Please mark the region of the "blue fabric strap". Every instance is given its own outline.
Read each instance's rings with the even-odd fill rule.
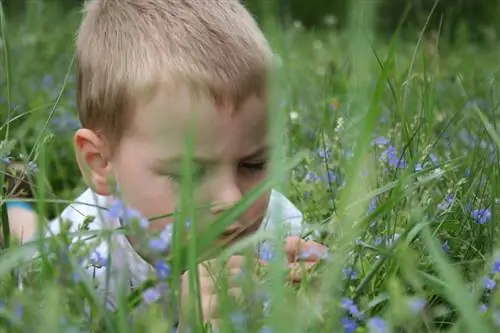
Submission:
[[[20,201],[10,201],[8,202],[7,203],[7,209],[14,208],[14,207],[21,208],[28,210],[34,210],[32,204],[28,202]]]

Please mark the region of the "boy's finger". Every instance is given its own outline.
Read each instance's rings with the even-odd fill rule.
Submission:
[[[313,241],[307,241],[295,236],[291,236],[286,239],[285,246],[285,252],[287,255],[289,262],[295,262],[299,260],[318,261],[324,258],[328,253],[328,248],[323,245]]]
[[[293,283],[297,283],[301,281],[302,277],[309,272],[316,263],[317,262],[308,261],[306,262],[299,262],[291,263],[288,265],[289,273],[291,280]]]

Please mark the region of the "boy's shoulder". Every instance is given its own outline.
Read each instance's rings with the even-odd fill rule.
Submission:
[[[52,232],[57,233],[60,227],[60,221],[69,221],[71,225],[70,231],[76,232],[88,218],[94,219],[89,225],[90,230],[100,229],[106,227],[111,227],[103,224],[106,220],[105,216],[107,211],[107,202],[106,197],[97,194],[89,188],[79,195],[77,199],[63,210],[59,216],[50,223]],[[278,225],[287,227],[290,234],[297,235],[301,232],[303,220],[303,216],[300,210],[284,195],[278,191],[272,190],[269,201],[266,215],[261,228],[266,229],[272,229]]]
[[[106,198],[95,193],[89,188],[83,192],[55,218],[49,224],[51,232],[58,233],[62,222],[70,222],[70,231],[75,232],[79,230],[83,224],[89,218],[93,219],[88,226],[90,230],[93,230],[103,228],[104,214],[106,214]]]

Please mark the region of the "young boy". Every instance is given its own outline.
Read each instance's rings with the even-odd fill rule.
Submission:
[[[200,207],[208,207],[197,211],[196,222],[201,226],[206,225],[232,206],[266,177],[268,156],[266,81],[272,67],[274,58],[268,43],[252,17],[237,0],[101,0],[88,2],[76,41],[77,105],[82,127],[74,136],[77,162],[90,188],[61,213],[60,219],[72,221],[72,230],[76,231],[87,216],[96,216],[89,229],[118,228],[122,222],[106,213],[116,202],[118,194],[126,204],[148,218],[172,213],[177,207],[186,136],[193,135],[194,172],[192,176],[196,183],[194,202]],[[226,245],[263,229],[268,230],[279,225],[289,226],[290,235],[298,236],[303,216],[284,196],[275,191],[269,191],[253,203],[218,239],[218,245]],[[95,273],[104,290],[106,274],[112,274],[106,297],[110,306],[114,306],[120,278],[126,277],[131,287],[137,286],[154,272],[154,267],[143,256],[133,235],[117,234],[98,248],[101,258],[111,257],[109,264]],[[200,264],[203,315],[206,321],[217,322],[214,283]],[[292,237],[285,243],[293,263],[299,247],[324,249],[319,245]],[[173,220],[166,217],[149,221],[149,232],[162,232]],[[236,275],[241,270],[242,258],[235,256],[228,261],[229,274]],[[58,233],[59,219],[51,223],[51,231]],[[187,290],[187,272],[183,277],[183,291]],[[283,214],[285,218],[280,220],[278,214]]]

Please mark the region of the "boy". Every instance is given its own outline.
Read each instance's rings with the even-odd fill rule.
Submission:
[[[197,211],[196,222],[205,226],[237,202],[251,189],[265,179],[268,154],[266,84],[267,76],[273,65],[273,55],[265,38],[254,20],[237,0],[101,0],[88,2],[76,41],[77,105],[82,127],[74,136],[77,162],[90,188],[61,213],[60,219],[72,221],[72,230],[76,231],[87,216],[96,216],[89,229],[115,228],[121,226],[120,220],[106,213],[116,202],[118,193],[126,204],[147,218],[173,213],[179,199],[178,189],[181,178],[182,163],[186,135],[193,134],[193,161],[196,170],[192,176],[196,183],[195,200],[197,206],[209,208]],[[261,229],[269,230],[279,224],[288,226],[292,236],[300,233],[301,213],[279,192],[270,191],[254,202],[218,239],[218,246],[230,244]],[[134,235],[116,235],[97,249],[101,257],[111,256],[111,262],[96,273],[104,288],[106,272],[113,274],[106,297],[110,306],[114,306],[120,278],[125,276],[133,288],[155,271],[140,249]],[[199,269],[204,320],[216,323],[217,319],[214,283],[202,264]],[[319,245],[292,237],[286,241],[286,249],[293,263],[299,246],[323,248]],[[166,217],[149,221],[148,232],[163,232],[173,221]],[[235,256],[228,261],[229,275],[237,275],[241,268],[243,258]],[[58,233],[59,220],[51,223],[51,231]],[[187,272],[183,277],[183,291],[187,290]],[[285,222],[274,214],[285,215]]]

